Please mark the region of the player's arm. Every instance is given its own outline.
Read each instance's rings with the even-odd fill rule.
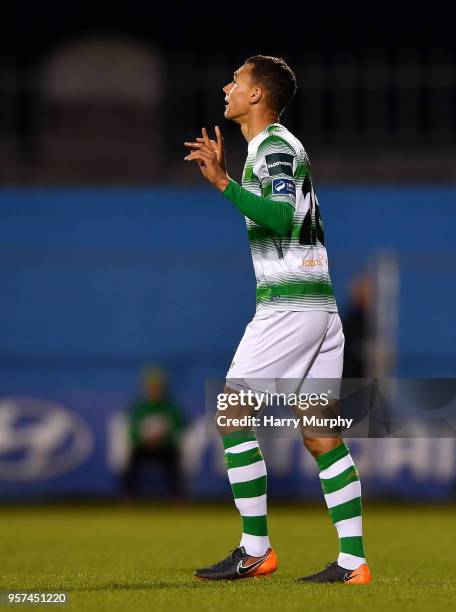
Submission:
[[[290,201],[280,201],[252,193],[228,177],[226,170],[222,138],[220,130],[216,127],[217,142],[211,142],[204,127],[202,131],[203,138],[196,139],[200,142],[188,142],[184,144],[194,150],[184,158],[188,161],[197,160],[201,172],[205,178],[221,191],[243,214],[256,223],[270,230],[279,236],[286,236],[290,234],[293,221],[294,209]]]
[[[278,236],[285,237],[290,235],[293,222],[296,196],[294,179],[295,153],[291,146],[277,135],[269,135],[258,147],[257,155],[249,176],[253,192],[245,189],[232,180],[223,192],[245,215],[256,223],[270,230]]]
[[[244,215],[256,223],[270,230],[277,235],[282,237],[290,234],[293,222],[294,212],[293,206],[287,202],[278,201],[257,195],[247,190],[230,178],[228,185],[222,192]]]

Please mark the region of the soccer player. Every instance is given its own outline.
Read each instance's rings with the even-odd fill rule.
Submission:
[[[257,308],[253,320],[248,324],[227,375],[225,392],[232,394],[244,389],[261,389],[260,380],[275,380],[340,379],[342,375],[344,337],[329,275],[323,228],[318,202],[313,186],[308,157],[301,143],[279,120],[284,109],[292,99],[297,88],[295,75],[283,59],[256,54],[234,72],[232,81],[223,87],[226,104],[224,116],[240,125],[241,131],[249,145],[241,186],[228,176],[225,163],[223,140],[219,126],[215,128],[216,140],[211,140],[205,128],[195,141],[183,143],[192,151],[184,158],[197,163],[203,176],[245,215],[257,283]],[[266,467],[253,429],[234,428],[221,430],[229,479],[242,522],[242,536],[239,546],[226,558],[213,565],[195,570],[195,576],[202,579],[226,580],[269,575],[277,569],[277,555],[270,543],[267,524],[266,486]],[[304,444],[317,461],[322,487],[330,516],[338,532],[340,552],[337,561],[327,564],[322,571],[299,579],[304,581],[367,584],[371,579],[363,548],[361,493],[359,476],[347,446],[340,435],[320,436],[303,432]],[[246,407],[240,402],[223,413],[232,418],[246,413]]]

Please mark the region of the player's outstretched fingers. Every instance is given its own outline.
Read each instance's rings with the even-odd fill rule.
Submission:
[[[184,146],[191,148],[196,148],[194,149],[200,148],[204,146],[204,143],[196,142],[184,142]]]
[[[210,139],[208,135],[207,131],[205,127],[203,127],[202,130],[203,137],[204,139],[204,143],[208,146],[210,147]]]
[[[220,129],[218,125],[214,127],[215,129],[217,141],[217,159],[223,170],[226,174],[226,167],[224,147],[224,140]]]
[[[183,158],[188,161],[191,161],[195,159],[201,159],[203,156],[206,157],[201,151],[193,151]]]
[[[218,125],[216,126],[215,127],[215,131],[218,145],[223,147],[223,137],[220,129]]]
[[[204,138],[202,137],[198,137],[197,136],[196,141],[200,142],[204,142]],[[210,142],[214,144],[217,144],[215,140],[211,139],[210,138]]]
[[[210,140],[208,145],[205,138],[199,138],[200,142],[188,141],[184,142],[185,146],[194,150],[198,150],[205,151],[209,155],[213,154],[217,155],[217,150],[211,144]]]
[[[214,152],[217,153],[218,149],[218,145],[216,141],[212,139],[210,139],[210,143]],[[198,142],[199,143],[203,142],[204,144],[204,138],[200,137],[195,138]]]
[[[199,150],[195,150],[183,159],[187,161],[191,161],[195,160],[199,162],[210,163],[213,159],[211,156],[204,151]]]

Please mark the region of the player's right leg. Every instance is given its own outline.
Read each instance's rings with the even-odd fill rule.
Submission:
[[[215,416],[217,428],[223,442],[228,476],[236,506],[241,516],[242,524],[242,533],[240,543],[227,558],[215,564],[195,571],[195,576],[203,579],[230,580],[271,575],[277,568],[277,555],[270,545],[267,521],[267,479],[266,466],[253,427],[232,425],[232,420],[256,415],[255,405],[241,397],[241,391],[250,389],[238,384],[244,382],[243,375],[249,372],[258,362],[256,351],[265,332],[265,323],[271,313],[257,313],[252,321],[248,326],[236,352],[229,374],[235,373],[236,378],[228,378],[224,393],[232,397],[226,410],[218,410]],[[222,414],[224,418],[222,425],[218,418]]]
[[[225,396],[230,396],[230,404],[223,412],[224,424],[219,423],[220,410],[216,415],[217,428],[222,438],[225,454],[225,461],[236,507],[240,512],[242,523],[242,534],[240,543],[227,558],[207,567],[194,570],[196,578],[218,580],[233,580],[252,577],[268,576],[277,569],[277,555],[270,545],[267,522],[266,481],[267,481],[266,466],[253,429],[230,424],[232,420],[252,416],[255,406],[244,403],[238,391],[229,387],[225,387]]]

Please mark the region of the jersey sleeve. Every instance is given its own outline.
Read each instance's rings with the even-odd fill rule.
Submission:
[[[295,209],[296,203],[296,184],[294,176],[297,160],[297,155],[292,146],[281,137],[274,135],[270,135],[259,145],[253,168],[254,175],[258,177],[259,185],[262,197],[276,201],[289,202]]]
[[[281,237],[289,236],[293,222],[294,210],[292,205],[287,202],[268,199],[254,193],[253,193],[231,179],[222,194],[233,203],[246,217],[276,234]]]

